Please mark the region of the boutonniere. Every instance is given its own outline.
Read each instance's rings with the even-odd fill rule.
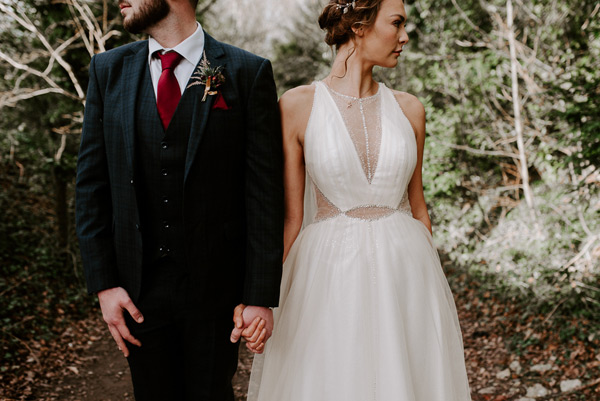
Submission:
[[[204,94],[201,101],[204,102],[208,95],[216,95],[219,93],[216,89],[225,82],[225,78],[222,72],[223,67],[221,66],[212,67],[206,56],[204,51],[203,57],[190,79],[191,83],[186,87],[188,88],[197,85],[205,85]]]

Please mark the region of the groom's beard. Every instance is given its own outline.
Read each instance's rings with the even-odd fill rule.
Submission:
[[[131,15],[129,19],[124,19],[123,26],[128,32],[135,34],[143,33],[150,27],[164,19],[170,13],[170,7],[166,0],[145,0],[135,14]]]

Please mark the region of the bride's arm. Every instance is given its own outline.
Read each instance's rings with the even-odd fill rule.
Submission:
[[[412,126],[415,134],[417,146],[417,163],[412,177],[408,187],[408,196],[412,212],[414,218],[422,222],[428,230],[432,233],[431,221],[428,213],[423,191],[422,178],[423,155],[425,139],[425,111],[423,105],[415,96],[402,92],[396,92],[395,95],[398,102]]]
[[[304,193],[305,187],[305,168],[303,151],[304,135],[312,107],[312,103],[314,95],[314,86],[301,86],[287,92],[281,97],[279,104],[281,113],[284,159],[284,203],[285,207],[284,228],[284,247],[283,260],[285,261],[292,245],[300,232],[303,219]]]

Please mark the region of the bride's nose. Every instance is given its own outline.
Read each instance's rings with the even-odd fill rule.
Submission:
[[[399,37],[398,42],[403,45],[405,45],[409,40],[408,34],[407,34],[406,30],[403,30]]]

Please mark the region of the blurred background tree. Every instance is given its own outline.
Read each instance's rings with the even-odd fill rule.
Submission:
[[[526,300],[533,309],[580,313],[597,316],[600,304],[600,289],[597,283],[600,272],[600,131],[599,127],[600,71],[600,29],[598,18],[600,7],[596,1],[474,0],[416,0],[407,3],[410,41],[396,69],[376,69],[376,77],[390,87],[416,94],[426,106],[428,120],[424,183],[438,245],[455,263],[473,275],[481,278],[497,291]],[[323,2],[306,2],[289,20],[284,30],[271,42],[275,73],[280,92],[325,77],[334,54],[323,42],[324,35],[316,23]]]

